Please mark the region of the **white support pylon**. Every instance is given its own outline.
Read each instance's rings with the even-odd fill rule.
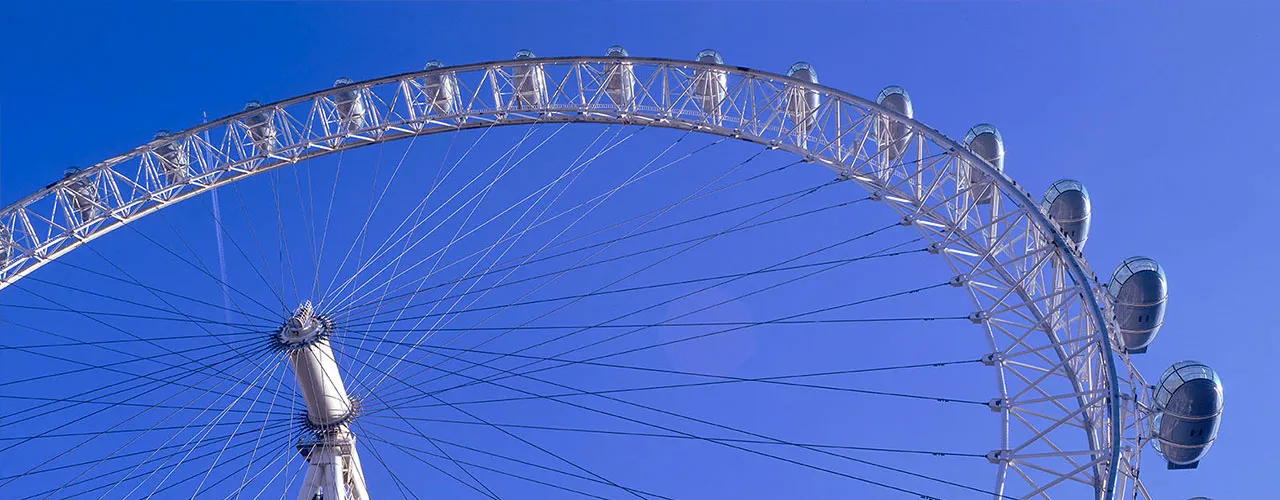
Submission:
[[[316,315],[309,301],[300,306],[280,331],[278,340],[286,352],[307,409],[307,421],[315,433],[313,438],[298,442],[298,449],[308,462],[307,471],[298,495],[298,500],[368,500],[368,494],[353,435],[348,427],[353,414],[351,401],[346,391],[328,339],[333,327],[324,317]]]

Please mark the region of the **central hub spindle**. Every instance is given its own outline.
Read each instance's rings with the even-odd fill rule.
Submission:
[[[313,436],[298,443],[299,450],[308,461],[308,469],[298,496],[299,500],[312,500],[318,498],[325,500],[367,500],[368,496],[355,445],[355,436],[350,432],[349,425],[355,413],[344,384],[329,341],[334,329],[331,320],[313,310],[312,304],[308,301],[300,305],[279,331],[277,341],[286,354],[295,375],[299,391],[305,401],[307,425],[315,432]]]
[[[309,301],[299,306],[280,333],[279,341],[284,345],[300,391],[306,403],[308,422],[318,430],[327,430],[346,422],[352,416],[352,407],[329,342],[332,326],[328,319],[315,313]]]

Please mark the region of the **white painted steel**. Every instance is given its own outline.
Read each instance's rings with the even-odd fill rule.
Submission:
[[[503,125],[568,122],[626,124],[681,129],[742,139],[790,152],[866,190],[899,214],[903,223],[917,227],[956,274],[952,283],[969,291],[975,310],[971,317],[987,334],[999,397],[990,403],[1002,423],[992,452],[998,496],[1046,498],[1069,487],[1094,489],[1098,498],[1112,499],[1146,494],[1138,481],[1140,452],[1148,438],[1142,421],[1149,396],[1145,383],[1121,350],[1106,293],[1072,241],[1064,236],[1025,190],[999,169],[936,130],[883,106],[813,82],[722,64],[710,54],[699,62],[610,56],[524,59],[439,68],[377,79],[272,103],[156,140],[39,190],[1,211],[0,289],[82,244],[163,207],[248,176],[350,148],[431,133]],[[886,142],[876,128],[906,133],[904,150],[882,155],[876,145]],[[635,87],[627,106],[618,105],[620,64],[628,68]],[[363,124],[337,104],[350,91],[362,96]],[[175,149],[190,157],[189,176],[170,176]],[[797,124],[791,95],[815,104]]]
[[[324,500],[369,500],[369,496],[358,454],[356,450],[355,439],[343,426],[339,432],[335,432],[315,441],[299,444],[299,450],[305,452],[308,464],[304,479],[299,489],[298,500],[313,500],[318,497]]]
[[[316,316],[309,301],[303,303],[281,329],[279,335],[279,343],[285,350],[297,383],[298,391],[303,397],[307,411],[306,417],[316,437],[299,443],[298,448],[307,460],[307,472],[299,492],[299,500],[313,500],[318,494],[325,500],[363,500],[368,498],[365,481],[349,426],[350,419],[354,416],[352,405],[328,339],[329,325],[320,317]]]

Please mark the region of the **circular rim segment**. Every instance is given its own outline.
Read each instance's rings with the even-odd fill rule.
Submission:
[[[681,129],[745,140],[790,152],[860,186],[902,215],[902,223],[917,227],[956,273],[952,284],[968,289],[976,310],[970,318],[984,327],[992,350],[985,361],[996,366],[999,397],[990,404],[1002,417],[1000,445],[987,456],[997,466],[996,497],[1046,496],[1061,484],[1083,483],[1094,488],[1099,498],[1118,498],[1141,487],[1136,478],[1141,447],[1139,390],[1144,384],[1112,336],[1116,330],[1103,289],[1077,249],[1040,208],[1040,204],[1008,176],[936,130],[870,101],[823,85],[747,68],[667,59],[607,56],[524,59],[445,67],[378,78],[275,102],[156,139],[45,187],[0,210],[0,225],[9,237],[0,244],[0,289],[73,249],[156,210],[248,176],[347,149],[420,135],[474,128],[542,123],[606,123]],[[896,159],[878,146],[876,121],[905,125],[911,150]],[[1038,380],[1017,367],[1031,363],[1049,375],[1064,375],[1075,389],[1073,394],[1051,394],[1037,388]],[[333,97],[358,95],[366,115],[358,122],[343,117]],[[1085,429],[1087,448],[1063,446],[1051,440],[1064,426]],[[188,175],[172,179],[162,154],[178,149],[190,159]],[[1031,423],[1019,411],[1035,406],[1062,413],[1057,423]],[[75,194],[87,184],[95,191],[94,210],[78,210],[86,200]],[[252,133],[264,117],[275,133],[268,143]],[[427,94],[432,82],[445,82],[454,92]],[[718,96],[705,93],[713,78],[725,83]],[[1007,496],[1005,486],[1015,478],[1021,487]],[[984,203],[978,189],[999,191]],[[544,78],[529,89],[528,74]],[[631,92],[618,92],[619,80]]]

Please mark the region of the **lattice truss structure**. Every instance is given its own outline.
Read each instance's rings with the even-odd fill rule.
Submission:
[[[0,211],[0,289],[84,243],[165,206],[252,175],[346,149],[419,135],[472,128],[555,122],[590,122],[673,128],[737,138],[789,151],[868,191],[932,241],[930,251],[944,257],[955,274],[951,284],[968,290],[975,310],[969,318],[986,329],[991,351],[984,361],[996,367],[998,396],[988,404],[1001,420],[1000,445],[987,456],[995,465],[998,497],[1047,498],[1093,489],[1099,499],[1147,497],[1138,479],[1140,451],[1149,438],[1143,409],[1148,406],[1148,386],[1120,349],[1108,296],[1080,254],[1028,193],[1007,176],[940,132],[871,102],[828,87],[775,74],[715,64],[630,57],[530,58],[441,68],[356,83],[260,107],[156,140],[61,180]]]

